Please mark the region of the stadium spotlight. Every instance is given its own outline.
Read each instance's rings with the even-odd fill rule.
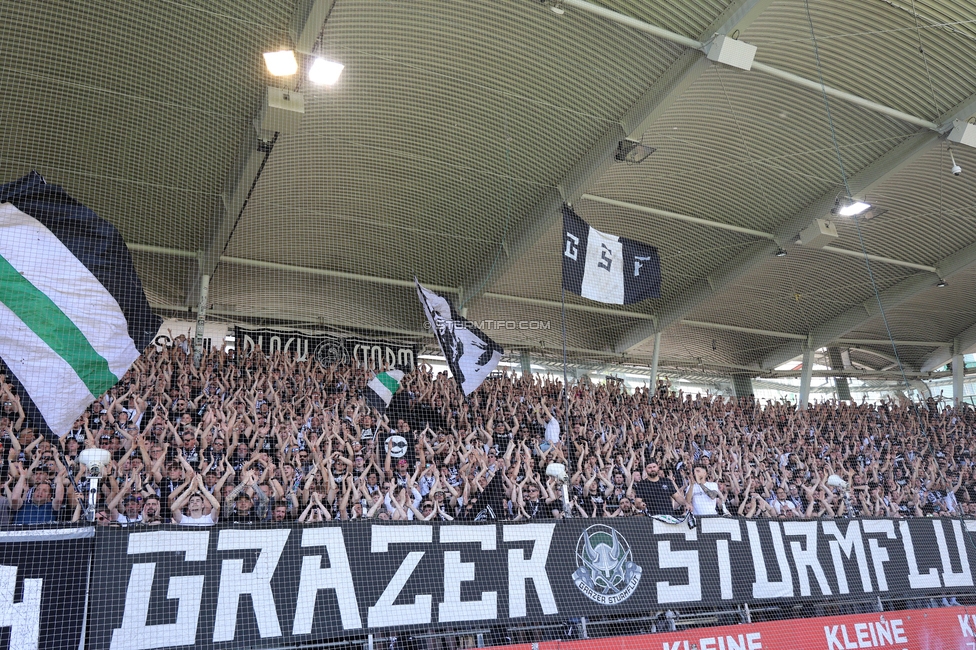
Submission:
[[[787,252],[784,248],[779,248],[777,252],[775,254],[776,257],[783,257],[787,256]]]
[[[656,151],[656,148],[645,145],[638,141],[627,138],[623,140],[619,141],[617,151],[615,155],[615,160],[621,162],[627,162],[633,164],[640,164]]]
[[[263,54],[267,68],[270,74],[274,76],[289,76],[295,74],[298,69],[298,64],[293,50],[281,50],[273,52],[266,52]]]
[[[939,288],[944,288],[947,286],[947,282],[945,279],[941,278],[940,279],[936,286]]]
[[[566,12],[562,7],[562,0],[539,0],[540,3],[549,7],[552,12],[558,15],[562,15]]]
[[[336,84],[344,68],[343,64],[331,61],[321,58],[316,58],[308,72],[308,77],[310,81],[316,84],[330,86]]]
[[[863,213],[871,208],[871,204],[857,200],[841,201],[836,209],[836,213],[845,216],[855,216]]]

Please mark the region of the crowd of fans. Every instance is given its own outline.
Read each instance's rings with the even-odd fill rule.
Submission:
[[[103,468],[96,522],[105,525],[210,525],[220,520],[240,523],[363,519],[455,520],[560,518],[567,510],[575,517],[720,515],[759,518],[966,516],[976,514],[976,473],[972,435],[976,414],[937,402],[862,404],[827,401],[799,411],[790,403],[681,394],[662,381],[653,391],[577,381],[564,396],[561,382],[549,377],[507,374],[490,378],[466,400],[451,377],[423,365],[407,375],[384,416],[367,406],[363,393],[373,373],[366,368],[324,366],[278,353],[268,359],[259,352],[238,360],[230,353],[211,351],[196,368],[184,339],[174,346],[146,352],[119,385],[97,400],[63,438],[44,437],[25,424],[24,411],[6,376],[0,377],[2,451],[0,525],[79,521],[88,488],[87,468],[78,462],[79,452],[93,446],[109,451],[112,460]],[[545,471],[553,462],[565,465],[569,478],[569,504],[564,503],[560,482]]]

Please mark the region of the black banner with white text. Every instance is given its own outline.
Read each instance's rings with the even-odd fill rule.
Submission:
[[[517,624],[531,621],[639,613],[660,609],[770,601],[872,597],[902,599],[947,592],[974,592],[971,535],[976,522],[951,519],[790,521],[702,518],[697,528],[638,518],[530,523],[425,524],[355,522],[322,526],[185,528],[149,531],[98,530],[93,581],[90,648],[128,650],[247,642],[251,647],[276,646],[395,629]]]
[[[18,649],[59,650],[83,647],[86,607],[88,600],[88,580],[94,545],[94,530],[90,528],[68,530],[24,528],[0,532],[0,649]]]
[[[361,337],[348,337],[344,338],[322,333],[310,333],[286,330],[244,328],[239,326],[234,328],[235,346],[239,357],[245,358],[257,349],[267,355],[279,352],[294,355],[301,362],[313,357],[324,366],[358,364],[376,370],[398,368],[408,372],[415,369],[422,346],[415,342],[400,342],[383,339],[369,339]]]

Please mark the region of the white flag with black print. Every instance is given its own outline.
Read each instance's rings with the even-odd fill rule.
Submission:
[[[571,207],[563,205],[563,289],[594,301],[613,304],[631,304],[650,298],[660,298],[661,272],[657,248],[641,242],[600,232],[589,225],[575,213]]]
[[[457,314],[452,304],[445,298],[425,288],[415,279],[418,295],[431,328],[446,359],[448,365],[462,392],[467,396],[474,392],[497,366],[503,355],[503,348],[491,339],[472,323]]]

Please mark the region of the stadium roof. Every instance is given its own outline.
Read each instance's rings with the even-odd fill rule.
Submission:
[[[11,180],[35,168],[117,225],[131,248],[150,299],[161,312],[175,314],[197,305],[201,275],[209,274],[211,314],[225,319],[286,321],[405,334],[424,332],[411,279],[455,293],[472,320],[538,320],[550,329],[491,330],[507,348],[543,352],[561,348],[561,204],[565,199],[595,228],[659,246],[664,280],[661,298],[621,308],[566,296],[568,346],[573,357],[649,361],[659,331],[662,365],[758,374],[796,358],[805,344],[848,348],[854,368],[881,370],[894,368],[888,329],[909,372],[942,366],[951,351],[976,343],[976,150],[957,144],[951,152],[964,174],[952,176],[946,133],[976,114],[976,26],[969,3],[941,0],[901,3],[884,0],[677,0],[655,3],[632,0],[248,0],[90,0],[84,3],[3,3],[0,179]],[[261,53],[292,47],[311,6],[314,53],[346,65],[338,85],[319,88],[305,79],[312,56],[299,55],[301,71],[293,77],[270,77]],[[253,122],[268,85],[302,93],[305,113],[297,132],[278,135],[269,153],[257,150]],[[757,47],[750,71],[707,59],[718,35]],[[839,235],[826,250],[796,244],[798,233],[818,218],[832,219]],[[866,219],[830,215],[846,195],[840,161],[854,196],[874,205]],[[640,164],[614,161],[618,143],[628,137],[657,150]],[[828,118],[821,80],[831,91]]]

